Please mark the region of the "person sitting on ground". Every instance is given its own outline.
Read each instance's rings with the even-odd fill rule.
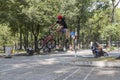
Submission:
[[[96,42],[95,41],[92,45],[91,50],[92,48],[92,52],[96,54],[96,56],[99,56],[98,43]]]
[[[94,44],[93,42],[92,48],[91,48],[94,54],[95,52],[96,56],[99,56],[103,54],[103,50],[101,45],[97,42],[95,42]]]

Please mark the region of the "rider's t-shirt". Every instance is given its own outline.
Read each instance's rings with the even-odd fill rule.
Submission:
[[[62,28],[67,28],[67,25],[65,21],[63,19],[60,23],[60,21],[55,22],[57,23],[62,26],[64,27]]]

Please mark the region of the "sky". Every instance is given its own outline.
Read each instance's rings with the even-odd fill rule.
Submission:
[[[118,8],[120,8],[120,4],[119,2]]]
[[[120,2],[117,7],[120,8]],[[117,1],[118,3],[118,0]]]
[[[117,7],[120,8],[120,2]],[[117,3],[117,2],[120,0],[116,0],[116,5]],[[110,0],[110,2],[111,2],[111,1]]]

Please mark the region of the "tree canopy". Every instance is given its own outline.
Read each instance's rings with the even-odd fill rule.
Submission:
[[[34,44],[34,45],[37,50],[37,41],[48,29],[48,27],[56,21],[56,16],[59,14],[63,15],[65,18],[68,25],[68,27],[70,30],[71,31],[75,30],[75,28],[77,28],[78,40],[78,44],[82,43],[81,42],[88,45],[90,41],[99,41],[106,40],[107,42],[109,35],[111,38],[111,40],[120,40],[118,37],[119,35],[120,37],[120,25],[119,27],[120,21],[120,9],[118,8],[117,7],[120,2],[120,0],[111,0],[112,1],[106,0],[0,0],[0,27],[2,31],[0,35],[1,35],[0,41],[1,39],[2,41],[2,36],[5,38],[6,35],[8,36],[19,37],[19,41],[18,39],[14,39],[18,41],[14,41],[19,43],[16,44],[20,44],[21,48],[22,48],[22,44],[26,45],[26,47],[29,46],[29,43]],[[7,32],[11,31],[10,32],[11,35],[8,35],[10,33],[5,33],[7,29]],[[2,42],[0,44],[3,45]],[[5,35],[2,34],[7,34]]]

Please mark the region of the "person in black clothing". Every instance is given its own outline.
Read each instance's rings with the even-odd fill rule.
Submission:
[[[59,26],[56,30],[58,33],[60,35],[60,33],[65,33],[66,38],[66,42],[68,42],[68,29],[67,25],[65,21],[65,19],[62,15],[58,15],[57,18],[58,19],[54,24],[49,27],[51,29],[52,28],[57,24],[59,24]],[[60,36],[59,36],[59,37],[60,37]]]

